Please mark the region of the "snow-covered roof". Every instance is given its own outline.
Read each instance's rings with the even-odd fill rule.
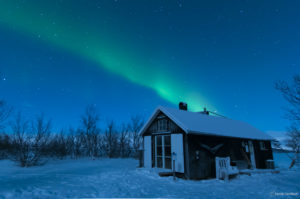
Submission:
[[[244,122],[225,118],[221,117],[204,114],[196,112],[192,112],[188,111],[171,108],[161,107],[160,105],[154,112],[148,121],[140,131],[141,135],[143,135],[157,115],[160,111],[162,112],[187,133],[208,135],[221,136],[240,138],[254,139],[259,140],[272,140],[273,138],[263,132],[248,124]]]

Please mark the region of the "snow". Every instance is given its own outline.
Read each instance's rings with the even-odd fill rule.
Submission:
[[[161,111],[171,119],[187,133],[193,133],[210,135],[231,137],[242,138],[254,139],[261,140],[270,140],[274,139],[270,136],[250,125],[244,122],[225,118],[203,114],[202,113],[186,111],[172,108],[162,107],[160,106],[155,110],[153,114],[145,125],[141,130],[140,133],[143,134],[157,114]]]
[[[279,174],[266,173],[260,174],[254,174],[250,176],[242,175],[228,182],[214,179],[197,181],[178,179],[175,182],[172,177],[159,177],[155,171],[136,167],[139,161],[132,159],[83,159],[51,160],[44,166],[25,168],[18,167],[15,163],[8,160],[0,160],[0,198],[91,198],[95,197],[102,198],[204,198],[300,198],[300,171],[298,167],[292,170],[285,169],[289,166],[290,161],[285,154],[279,154],[275,153],[275,159],[276,165],[282,166]],[[298,194],[298,196],[286,196],[289,194]]]

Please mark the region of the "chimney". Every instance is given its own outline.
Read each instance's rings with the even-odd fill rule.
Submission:
[[[181,102],[179,104],[179,108],[180,110],[184,110],[187,111],[187,103]]]
[[[203,114],[209,115],[209,111],[207,111],[206,107],[204,107],[203,111],[199,112]]]

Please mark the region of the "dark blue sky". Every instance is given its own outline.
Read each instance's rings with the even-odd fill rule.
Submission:
[[[299,57],[300,47],[300,1],[139,1],[72,1],[56,0],[32,1],[5,0],[0,2],[0,96],[16,109],[31,117],[41,112],[52,118],[55,128],[77,126],[80,116],[87,104],[95,104],[105,122],[109,119],[113,119],[120,123],[128,120],[131,115],[138,114],[148,117],[157,105],[177,107],[177,102],[182,99],[198,109],[203,106],[234,119],[246,121],[264,131],[283,131],[289,123],[283,118],[285,102],[274,88],[274,81],[279,80],[291,80],[293,75],[300,72],[300,61]]]

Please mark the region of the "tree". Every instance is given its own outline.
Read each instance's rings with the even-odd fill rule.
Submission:
[[[118,142],[118,134],[115,125],[114,121],[110,121],[107,126],[103,139],[104,144],[103,142],[104,147],[103,147],[107,157],[112,158],[117,156]]]
[[[131,120],[129,126],[130,131],[132,139],[132,145],[134,156],[135,157],[137,157],[138,153],[138,149],[139,150],[142,143],[142,138],[139,133],[140,130],[143,126],[144,125],[144,121],[141,116],[137,115],[132,117],[131,116]]]
[[[73,158],[77,157],[76,153],[74,152],[76,151],[75,148],[75,136],[74,131],[71,127],[69,130],[69,132],[66,136],[65,140],[66,144],[66,154]]]
[[[129,157],[131,151],[130,148],[130,144],[129,129],[128,125],[123,124],[121,130],[119,137],[119,151],[120,157],[124,158],[125,157]]]
[[[49,144],[50,139],[51,127],[51,120],[46,120],[44,116],[45,115],[38,115],[32,123],[32,131],[34,139],[32,140],[33,142],[33,147],[35,151],[35,156],[41,156],[43,152],[45,152],[46,149]],[[39,158],[41,157],[37,157],[35,158]]]
[[[79,133],[83,142],[84,147],[88,156],[92,157],[96,157],[99,156],[99,148],[100,142],[99,144],[100,136],[100,129],[98,128],[99,116],[95,108],[95,106],[91,105],[90,105],[86,108],[85,113],[81,118],[81,128],[79,129]]]
[[[294,151],[294,155],[293,156],[289,156],[292,160],[292,161],[289,168],[292,168],[295,164],[299,162],[300,144],[300,131],[299,127],[294,124],[292,124],[288,129],[287,136],[289,137],[286,141],[286,146],[290,148]]]
[[[79,156],[83,155],[83,146],[82,142],[83,142],[81,138],[83,136],[79,131],[72,128],[71,129],[70,127],[69,132],[67,139],[67,143],[68,153],[72,156],[70,157],[76,158],[81,157]]]
[[[294,84],[290,85],[285,81],[280,81],[276,82],[275,87],[275,88],[281,92],[284,98],[288,102],[290,106],[286,111],[286,118],[290,120],[292,122],[290,126],[287,130],[288,131],[287,135],[286,146],[290,148],[294,151],[294,155],[295,156],[291,157],[292,161],[290,167],[291,168],[299,161],[300,143],[300,75],[295,75],[293,79],[293,83]]]
[[[5,134],[0,134],[0,159],[7,158],[12,149],[11,139],[10,135],[3,133]]]
[[[63,159],[66,155],[67,157],[68,151],[68,140],[65,135],[65,131],[63,130],[61,130],[60,133],[50,137],[50,141],[44,154],[46,155],[55,156],[61,159]]]

